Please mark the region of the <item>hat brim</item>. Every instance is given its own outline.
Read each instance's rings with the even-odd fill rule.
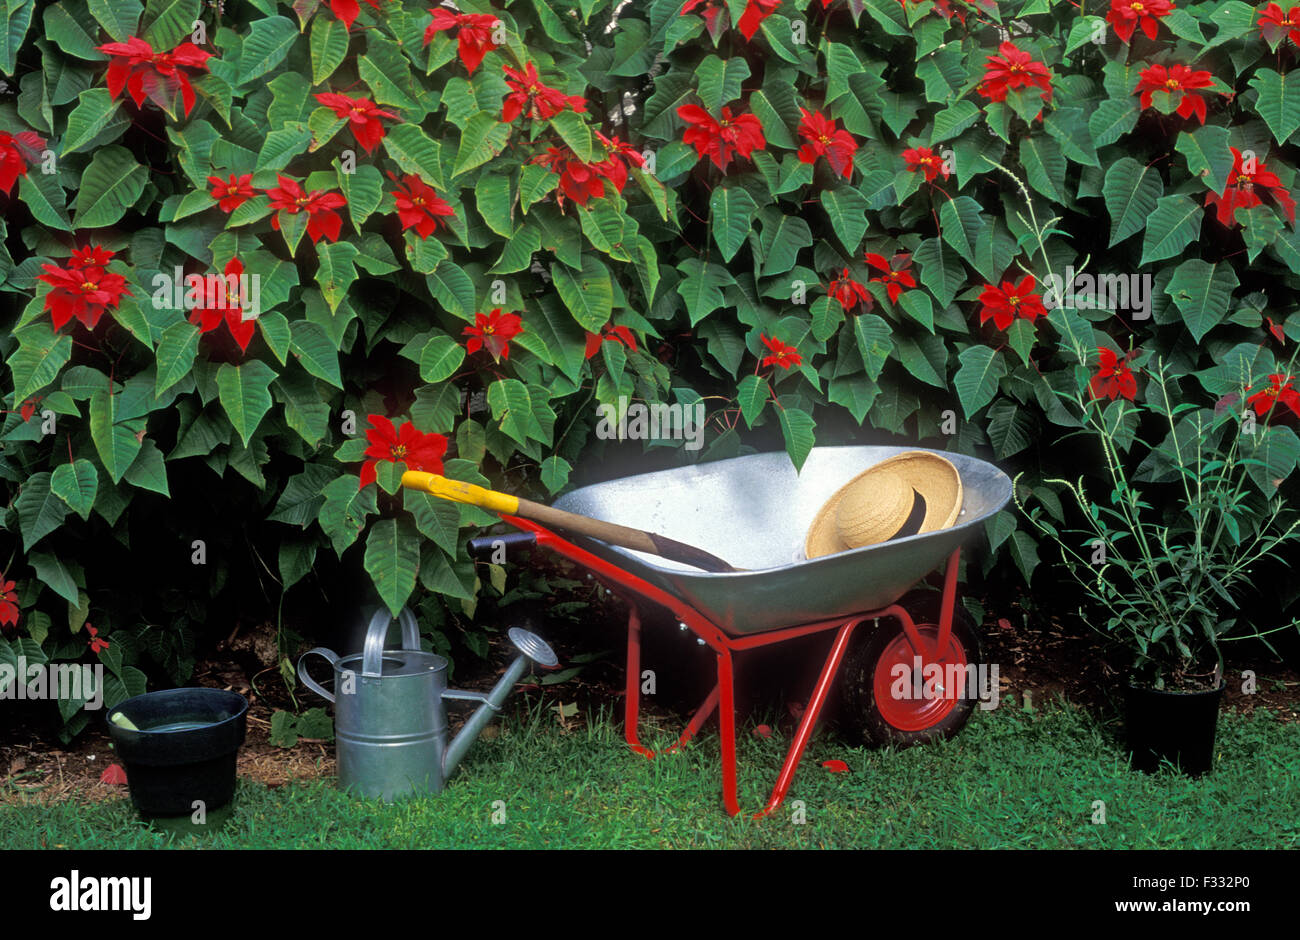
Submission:
[[[924,451],[913,451],[893,456],[862,471],[838,489],[820,509],[809,528],[805,541],[805,558],[812,559],[858,547],[846,544],[840,535],[837,519],[840,504],[846,493],[883,473],[899,474],[925,502],[926,512],[916,535],[950,527],[960,514],[963,502],[963,492],[960,474],[952,463],[939,455]]]

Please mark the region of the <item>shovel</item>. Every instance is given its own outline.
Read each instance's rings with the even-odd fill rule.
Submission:
[[[658,534],[619,525],[550,507],[508,494],[423,471],[407,471],[402,474],[402,486],[423,491],[445,499],[474,505],[499,514],[517,516],[572,533],[592,537],[616,546],[656,555],[711,572],[734,572],[739,570],[712,554]]]

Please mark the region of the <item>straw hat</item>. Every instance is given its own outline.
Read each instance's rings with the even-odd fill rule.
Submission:
[[[808,531],[805,543],[805,556],[811,559],[900,537],[933,531],[951,526],[959,515],[963,500],[961,477],[953,464],[938,454],[914,450],[891,457],[863,471],[835,492],[819,511]]]

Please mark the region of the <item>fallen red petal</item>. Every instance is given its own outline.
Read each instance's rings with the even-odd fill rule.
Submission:
[[[125,785],[127,782],[127,777],[123,768],[119,764],[115,763],[108,766],[101,774],[100,781],[102,783],[113,785]]]
[[[832,773],[847,773],[849,769],[848,765],[843,760],[829,760],[823,762],[822,766]]]

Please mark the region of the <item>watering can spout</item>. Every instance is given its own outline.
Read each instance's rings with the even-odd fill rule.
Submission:
[[[500,709],[516,683],[522,678],[533,661],[549,669],[558,665],[558,660],[548,644],[535,634],[518,627],[513,627],[507,632],[511,642],[522,653],[511,664],[505,673],[488,694],[451,690],[443,691],[443,698],[483,702],[448,746],[443,759],[443,777],[449,777],[481,731]]]

